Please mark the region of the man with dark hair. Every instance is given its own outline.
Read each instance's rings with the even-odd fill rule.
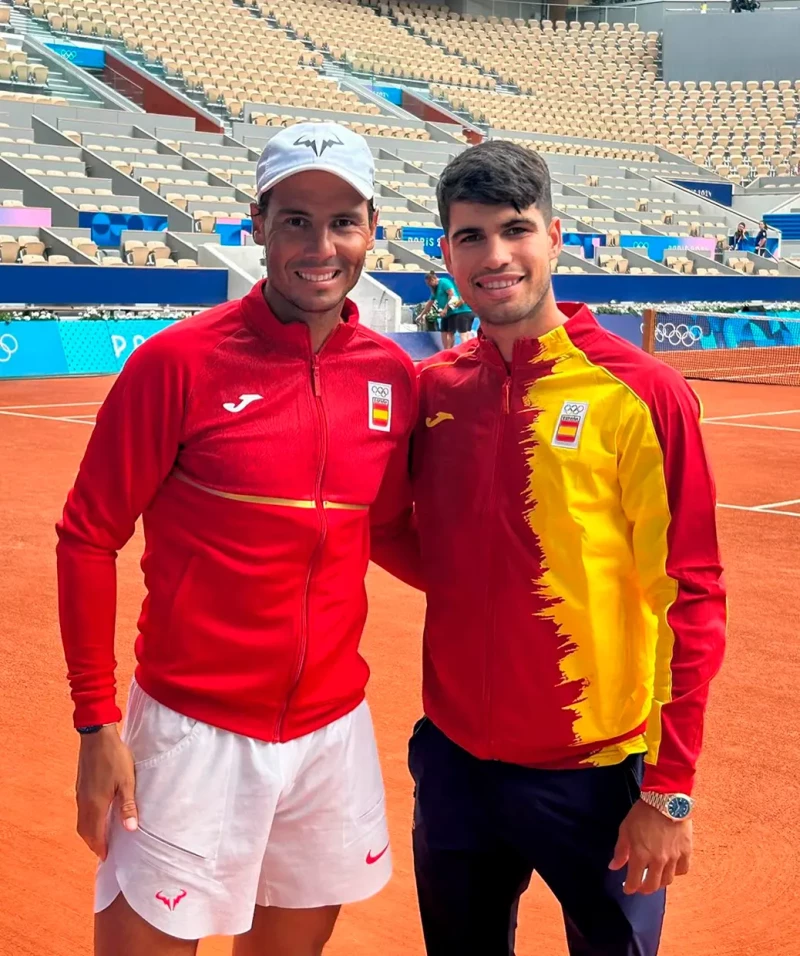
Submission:
[[[715,523],[715,490],[701,439],[699,401],[678,373],[602,328],[585,305],[555,302],[550,267],[561,251],[561,225],[552,215],[548,168],[539,156],[509,142],[490,141],[462,152],[443,172],[438,191],[446,265],[482,324],[479,338],[423,362],[418,372],[420,411],[413,444],[413,485],[422,570],[427,592],[422,717],[409,742],[409,766],[415,782],[413,855],[428,956],[508,956],[513,953],[518,901],[536,870],[562,904],[571,956],[654,956],[659,945],[667,885],[688,871],[692,847],[692,789],[709,687],[723,657],[726,610]],[[372,557],[388,566],[378,547]]]
[[[348,299],[375,239],[374,162],[365,139],[335,124],[301,124],[278,132],[266,145],[257,167],[257,201],[252,208],[255,242],[264,246],[268,273],[246,296],[186,319],[149,340],[131,356],[104,403],[58,529],[58,572],[62,634],[81,742],[77,786],[78,832],[100,860],[95,893],[95,956],[195,956],[200,937],[235,935],[234,956],[319,956],[331,935],[341,905],[372,896],[390,879],[391,863],[382,779],[365,691],[369,670],[357,651],[367,610],[364,586],[370,544],[409,514],[408,441],[416,416],[414,368],[408,356],[391,341],[360,324],[356,305]],[[121,735],[115,685],[115,560],[142,515],[145,540],[143,566],[147,591],[136,641],[137,667]]]
[[[472,328],[474,314],[468,305],[462,300],[452,279],[447,276],[440,276],[432,270],[426,276],[425,280],[432,293],[431,298],[420,313],[420,319],[424,320],[435,306],[439,312],[442,343],[445,349],[453,347],[456,332],[460,333],[463,341]]]

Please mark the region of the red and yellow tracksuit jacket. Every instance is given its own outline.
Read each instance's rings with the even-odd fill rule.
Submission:
[[[241,734],[269,741],[283,741],[311,732],[352,710],[362,700],[369,671],[357,651],[367,610],[364,582],[372,536],[390,536],[410,509],[407,442],[416,419],[415,372],[409,357],[394,343],[359,324],[355,305],[347,303],[342,321],[315,356],[305,324],[279,322],[265,303],[262,281],[248,295],[181,322],[151,338],[131,356],[104,403],[58,529],[59,615],[78,725],[118,721],[114,679],[115,559],[142,514],[145,544],[142,562],[147,592],[138,625],[136,678],[145,692],[180,713]]]
[[[422,363],[418,373],[420,411],[413,442],[413,488],[427,603],[424,643],[424,711],[449,738],[478,757],[550,769],[612,764],[646,749],[646,789],[691,792],[709,686],[723,659],[726,607],[715,527],[715,491],[700,433],[698,400],[679,374],[600,327],[585,305],[561,304],[569,321],[539,339],[517,341],[509,369],[493,343],[482,337]]]

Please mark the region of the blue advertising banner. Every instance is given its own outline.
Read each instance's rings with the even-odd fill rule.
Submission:
[[[697,315],[690,313],[678,320],[658,323],[655,330],[656,340],[663,351],[693,351],[800,346],[800,321],[783,321],[777,318],[753,318],[740,315]]]
[[[733,192],[733,187],[731,183],[717,182],[712,182],[692,180],[680,180],[674,179],[670,181],[675,185],[689,190],[702,197],[726,206],[732,206]]]
[[[402,106],[402,89],[397,87],[381,85],[373,85],[371,88],[373,92],[379,95],[388,101],[398,106]]]
[[[252,221],[248,219],[231,223],[218,221],[215,225],[215,232],[220,235],[220,244],[227,246],[241,246],[244,242],[244,235],[248,233],[252,234]]]
[[[595,248],[606,245],[606,236],[602,234],[582,233],[578,233],[566,232],[562,236],[564,246],[582,246],[583,250],[583,257],[586,259],[593,259],[595,254]]]
[[[137,320],[110,320],[105,323],[117,369],[121,369],[134,350],[154,335],[173,324],[177,320],[153,319],[141,319]]]
[[[76,42],[70,43],[47,42],[43,44],[78,67],[93,69],[105,69],[105,53],[103,47]]]
[[[154,335],[173,324],[178,320],[155,319],[127,320],[51,320],[16,322],[0,326],[0,378],[48,377],[66,375],[117,374],[134,350]]]
[[[13,321],[6,324],[0,324],[0,379],[67,374],[68,370],[58,330],[58,324],[54,322],[22,321]]]
[[[654,261],[663,262],[664,254],[669,250],[685,250],[698,252],[710,258],[714,256],[716,245],[716,240],[712,238],[696,237],[676,237],[633,234],[622,234],[619,239],[619,247],[635,249],[642,252]]]
[[[409,240],[422,240],[424,253],[430,257],[438,258],[442,258],[442,254],[439,242],[444,233],[442,229],[438,228],[429,228],[404,226],[402,230],[402,238],[404,241]]]
[[[123,231],[130,230],[160,232],[168,230],[168,217],[159,215],[94,212],[79,211],[79,228],[90,228],[92,241],[100,247],[110,247],[119,248]]]
[[[641,348],[643,344],[642,316],[638,314],[606,314],[599,312],[595,314],[599,324],[608,331]]]
[[[119,365],[115,359],[113,346],[110,339],[107,322],[102,320],[91,321],[87,320],[75,320],[55,323],[61,338],[68,373],[75,375],[108,374],[119,370]]]
[[[3,280],[0,284],[0,304],[15,306],[22,303],[28,306],[93,305],[116,306],[136,305],[181,306],[211,306],[227,301],[228,273],[224,268],[158,269],[151,266],[136,267],[128,265],[107,267],[87,265],[58,266],[57,282],[50,268],[18,264],[6,264],[1,267]]]
[[[766,248],[770,256],[774,258],[778,258],[779,252],[780,240],[776,238],[771,238],[767,237]],[[747,252],[756,252],[756,241],[754,237],[752,238],[746,238],[739,243],[736,251]],[[733,238],[733,236],[729,236],[729,243]]]

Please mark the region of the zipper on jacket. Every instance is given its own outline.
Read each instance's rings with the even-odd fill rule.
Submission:
[[[317,411],[319,426],[320,446],[319,463],[315,484],[314,501],[320,525],[319,538],[309,561],[302,600],[300,645],[294,675],[279,718],[276,738],[281,740],[283,725],[292,697],[296,690],[302,675],[307,651],[310,587],[312,576],[327,534],[327,518],[322,499],[322,481],[326,462],[328,445],[327,422],[322,397],[319,358],[319,353],[313,355],[311,366],[311,385]]]
[[[493,656],[495,632],[494,611],[494,596],[495,590],[492,585],[492,570],[495,565],[494,558],[495,527],[489,524],[490,545],[486,552],[489,560],[487,578],[487,597],[486,602],[488,630],[485,646],[484,671],[484,702],[486,718],[488,748],[491,752],[493,739],[492,726],[491,693],[492,682],[490,674],[493,669]],[[512,380],[511,372],[507,372],[502,389],[501,410],[496,429],[494,460],[491,483],[487,499],[487,515],[493,514],[497,474],[504,437],[507,418],[510,412]]]

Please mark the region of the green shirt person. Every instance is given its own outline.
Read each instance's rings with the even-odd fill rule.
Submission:
[[[448,349],[453,347],[456,332],[460,333],[463,341],[466,334],[471,331],[474,320],[474,314],[471,309],[461,298],[453,280],[447,275],[440,276],[431,270],[424,279],[431,290],[431,297],[420,314],[420,319],[424,319],[434,306],[439,310],[443,348]]]

